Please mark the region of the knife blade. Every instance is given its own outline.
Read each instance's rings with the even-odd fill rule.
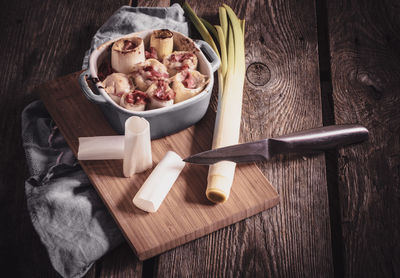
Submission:
[[[350,124],[348,125],[334,125],[305,130],[298,132],[273,138],[265,139],[253,142],[243,143],[215,149],[203,152],[187,157],[183,161],[196,164],[210,165],[220,161],[231,161],[237,163],[247,163],[257,161],[269,160],[273,155],[288,153],[305,153],[322,151],[340,146],[361,142],[368,139],[368,130],[360,125]]]

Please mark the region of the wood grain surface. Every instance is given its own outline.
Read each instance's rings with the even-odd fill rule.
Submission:
[[[51,265],[46,250],[41,243],[31,223],[26,207],[24,184],[25,179],[29,176],[21,143],[21,119],[20,115],[24,107],[33,100],[39,98],[33,92],[34,88],[41,83],[81,69],[82,61],[85,52],[90,46],[90,40],[96,31],[121,5],[128,4],[128,1],[104,0],[100,5],[94,1],[68,1],[35,0],[31,1],[0,1],[0,22],[0,64],[1,68],[0,81],[0,107],[1,115],[0,120],[1,142],[0,175],[0,255],[1,277],[60,277]],[[88,272],[88,277],[95,277],[100,270],[101,262],[113,259],[109,256],[103,259]],[[141,277],[141,263],[135,258],[129,262],[130,267],[138,268],[138,277]]]
[[[241,164],[236,167],[235,177],[229,199],[224,204],[216,205],[207,200],[205,193],[208,167],[191,164],[186,164],[161,206],[156,213],[146,213],[133,205],[132,199],[150,174],[152,169],[136,174],[131,178],[125,178],[122,173],[122,160],[101,160],[99,161],[79,161],[82,167],[131,246],[140,260],[144,260],[200,237],[226,226],[258,213],[278,204],[279,196],[274,188],[263,175],[255,164]],[[98,105],[91,103],[84,96],[78,82],[78,74],[71,74],[46,83],[38,88],[42,100],[73,152],[77,154],[79,144],[78,137],[118,135],[108,123]],[[151,142],[153,162],[153,169],[165,155],[169,151],[173,151],[183,158],[210,149],[215,119],[215,112],[210,110],[200,122],[182,131]]]
[[[341,277],[398,277],[400,271],[399,220],[399,111],[398,107],[400,30],[398,1],[326,1],[236,1],[228,1],[241,16],[246,16],[248,81],[246,85],[242,127],[242,140],[256,139],[324,124],[356,122],[366,125],[371,131],[371,140],[365,144],[327,153],[324,170],[323,156],[299,158],[295,156],[281,156],[271,163],[259,166],[275,186],[282,197],[281,203],[277,208],[250,218],[143,263],[139,263],[127,244],[122,245],[99,260],[85,277],[167,277],[171,276],[276,277],[332,276]],[[0,274],[5,277],[60,277],[52,268],[46,252],[34,230],[27,212],[24,191],[24,181],[28,175],[20,137],[20,114],[23,108],[34,99],[33,88],[43,82],[80,70],[83,56],[94,33],[117,8],[124,4],[169,6],[170,1],[86,1],[21,0],[0,2],[0,63],[2,71],[0,78],[0,138],[2,155],[0,161]],[[216,7],[222,2],[190,0],[198,13],[216,24]],[[316,29],[319,36],[318,45],[315,37]]]
[[[369,141],[360,145],[344,148],[338,151],[338,183],[342,229],[343,263],[343,274],[348,277],[400,277],[400,271],[400,139],[400,32],[399,3],[388,1],[367,1],[338,1],[334,3],[329,1],[328,9],[334,113],[336,123],[359,123],[365,125],[370,131]]]
[[[325,163],[323,155],[302,157],[296,156],[284,156],[267,163],[260,164],[261,169],[277,188],[282,198],[280,205],[263,213],[200,239],[194,243],[173,250],[159,257],[157,261],[157,275],[171,277],[182,277],[189,275],[194,267],[200,277],[213,277],[242,275],[248,277],[276,276],[281,277],[302,275],[319,277],[323,276],[328,277],[333,274],[331,250],[328,205],[325,171]],[[204,5],[199,2],[190,2],[197,13],[216,23],[215,11],[224,3],[231,5],[241,18],[246,18],[246,63],[248,67],[243,107],[241,141],[256,140],[322,125],[321,101],[319,87],[319,79],[315,9],[313,1],[274,1],[267,4],[263,1],[214,1],[208,5]]]

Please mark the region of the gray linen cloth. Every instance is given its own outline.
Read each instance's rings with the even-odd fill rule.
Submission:
[[[22,139],[30,175],[25,184],[28,210],[34,227],[47,250],[52,264],[56,271],[64,277],[82,277],[90,268],[95,261],[122,242],[123,238],[115,223],[97,194],[62,136],[41,101],[35,101],[27,106],[22,113]],[[182,8],[177,4],[167,8],[151,8],[123,6],[113,14],[95,35],[92,41],[90,50],[86,53],[83,64],[84,69],[88,64],[88,57],[93,49],[100,44],[112,38],[133,32],[148,29],[168,28],[188,35],[188,26]]]

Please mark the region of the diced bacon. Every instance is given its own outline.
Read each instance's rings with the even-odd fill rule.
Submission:
[[[189,65],[188,64],[184,64],[181,66],[176,68],[176,70],[181,71],[189,69]]]
[[[120,91],[121,92],[115,92],[115,95],[119,97],[121,97],[124,93]]]
[[[135,90],[126,95],[125,100],[127,103],[134,104],[144,104],[148,103],[149,100],[147,94],[143,92],[138,90]]]
[[[152,80],[157,80],[165,78],[168,78],[168,74],[166,73],[159,72],[155,70],[153,66],[150,65],[143,68],[144,71],[147,79]]]
[[[178,54],[172,54],[169,59],[172,62],[181,62],[181,63],[185,60],[189,59],[193,59],[193,55],[195,54],[189,53],[182,53]]]
[[[146,59],[148,59],[153,58],[158,60],[158,56],[157,51],[154,47],[150,47],[150,49],[149,49],[150,51],[145,51],[145,55]]]
[[[164,101],[168,101],[175,98],[175,92],[171,89],[170,88],[167,92],[168,86],[168,82],[161,80],[160,79],[157,83],[157,88],[152,96],[160,100]]]
[[[137,47],[137,43],[134,42],[130,40],[124,40],[124,42],[122,50],[128,51],[131,50],[135,49]]]
[[[184,80],[182,81],[183,85],[187,88],[192,89],[196,87],[195,81],[192,74],[188,71],[184,72],[182,72],[183,76],[184,76]]]

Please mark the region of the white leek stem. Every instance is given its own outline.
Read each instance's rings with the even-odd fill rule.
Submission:
[[[98,136],[94,137],[79,137],[78,160],[98,160],[119,159],[123,159],[124,153],[124,136]]]
[[[145,211],[150,212],[156,212],[165,198],[181,172],[185,165],[180,156],[174,152],[169,151],[155,168],[135,196],[133,202],[137,207]]]
[[[240,132],[241,112],[245,70],[244,47],[244,40],[240,22],[229,6],[224,5],[230,20],[228,39],[228,62],[229,70],[227,71],[221,103],[218,107],[216,122],[213,141],[213,148],[222,147],[238,143]],[[228,199],[233,181],[236,163],[223,161],[210,166],[208,177],[208,184],[206,194],[208,199],[214,202],[223,202]]]
[[[144,171],[152,167],[151,139],[150,138],[150,127],[149,123],[146,119],[136,116],[132,116],[126,120],[125,125],[124,151],[123,172],[125,177],[132,177],[135,173],[139,173]]]

